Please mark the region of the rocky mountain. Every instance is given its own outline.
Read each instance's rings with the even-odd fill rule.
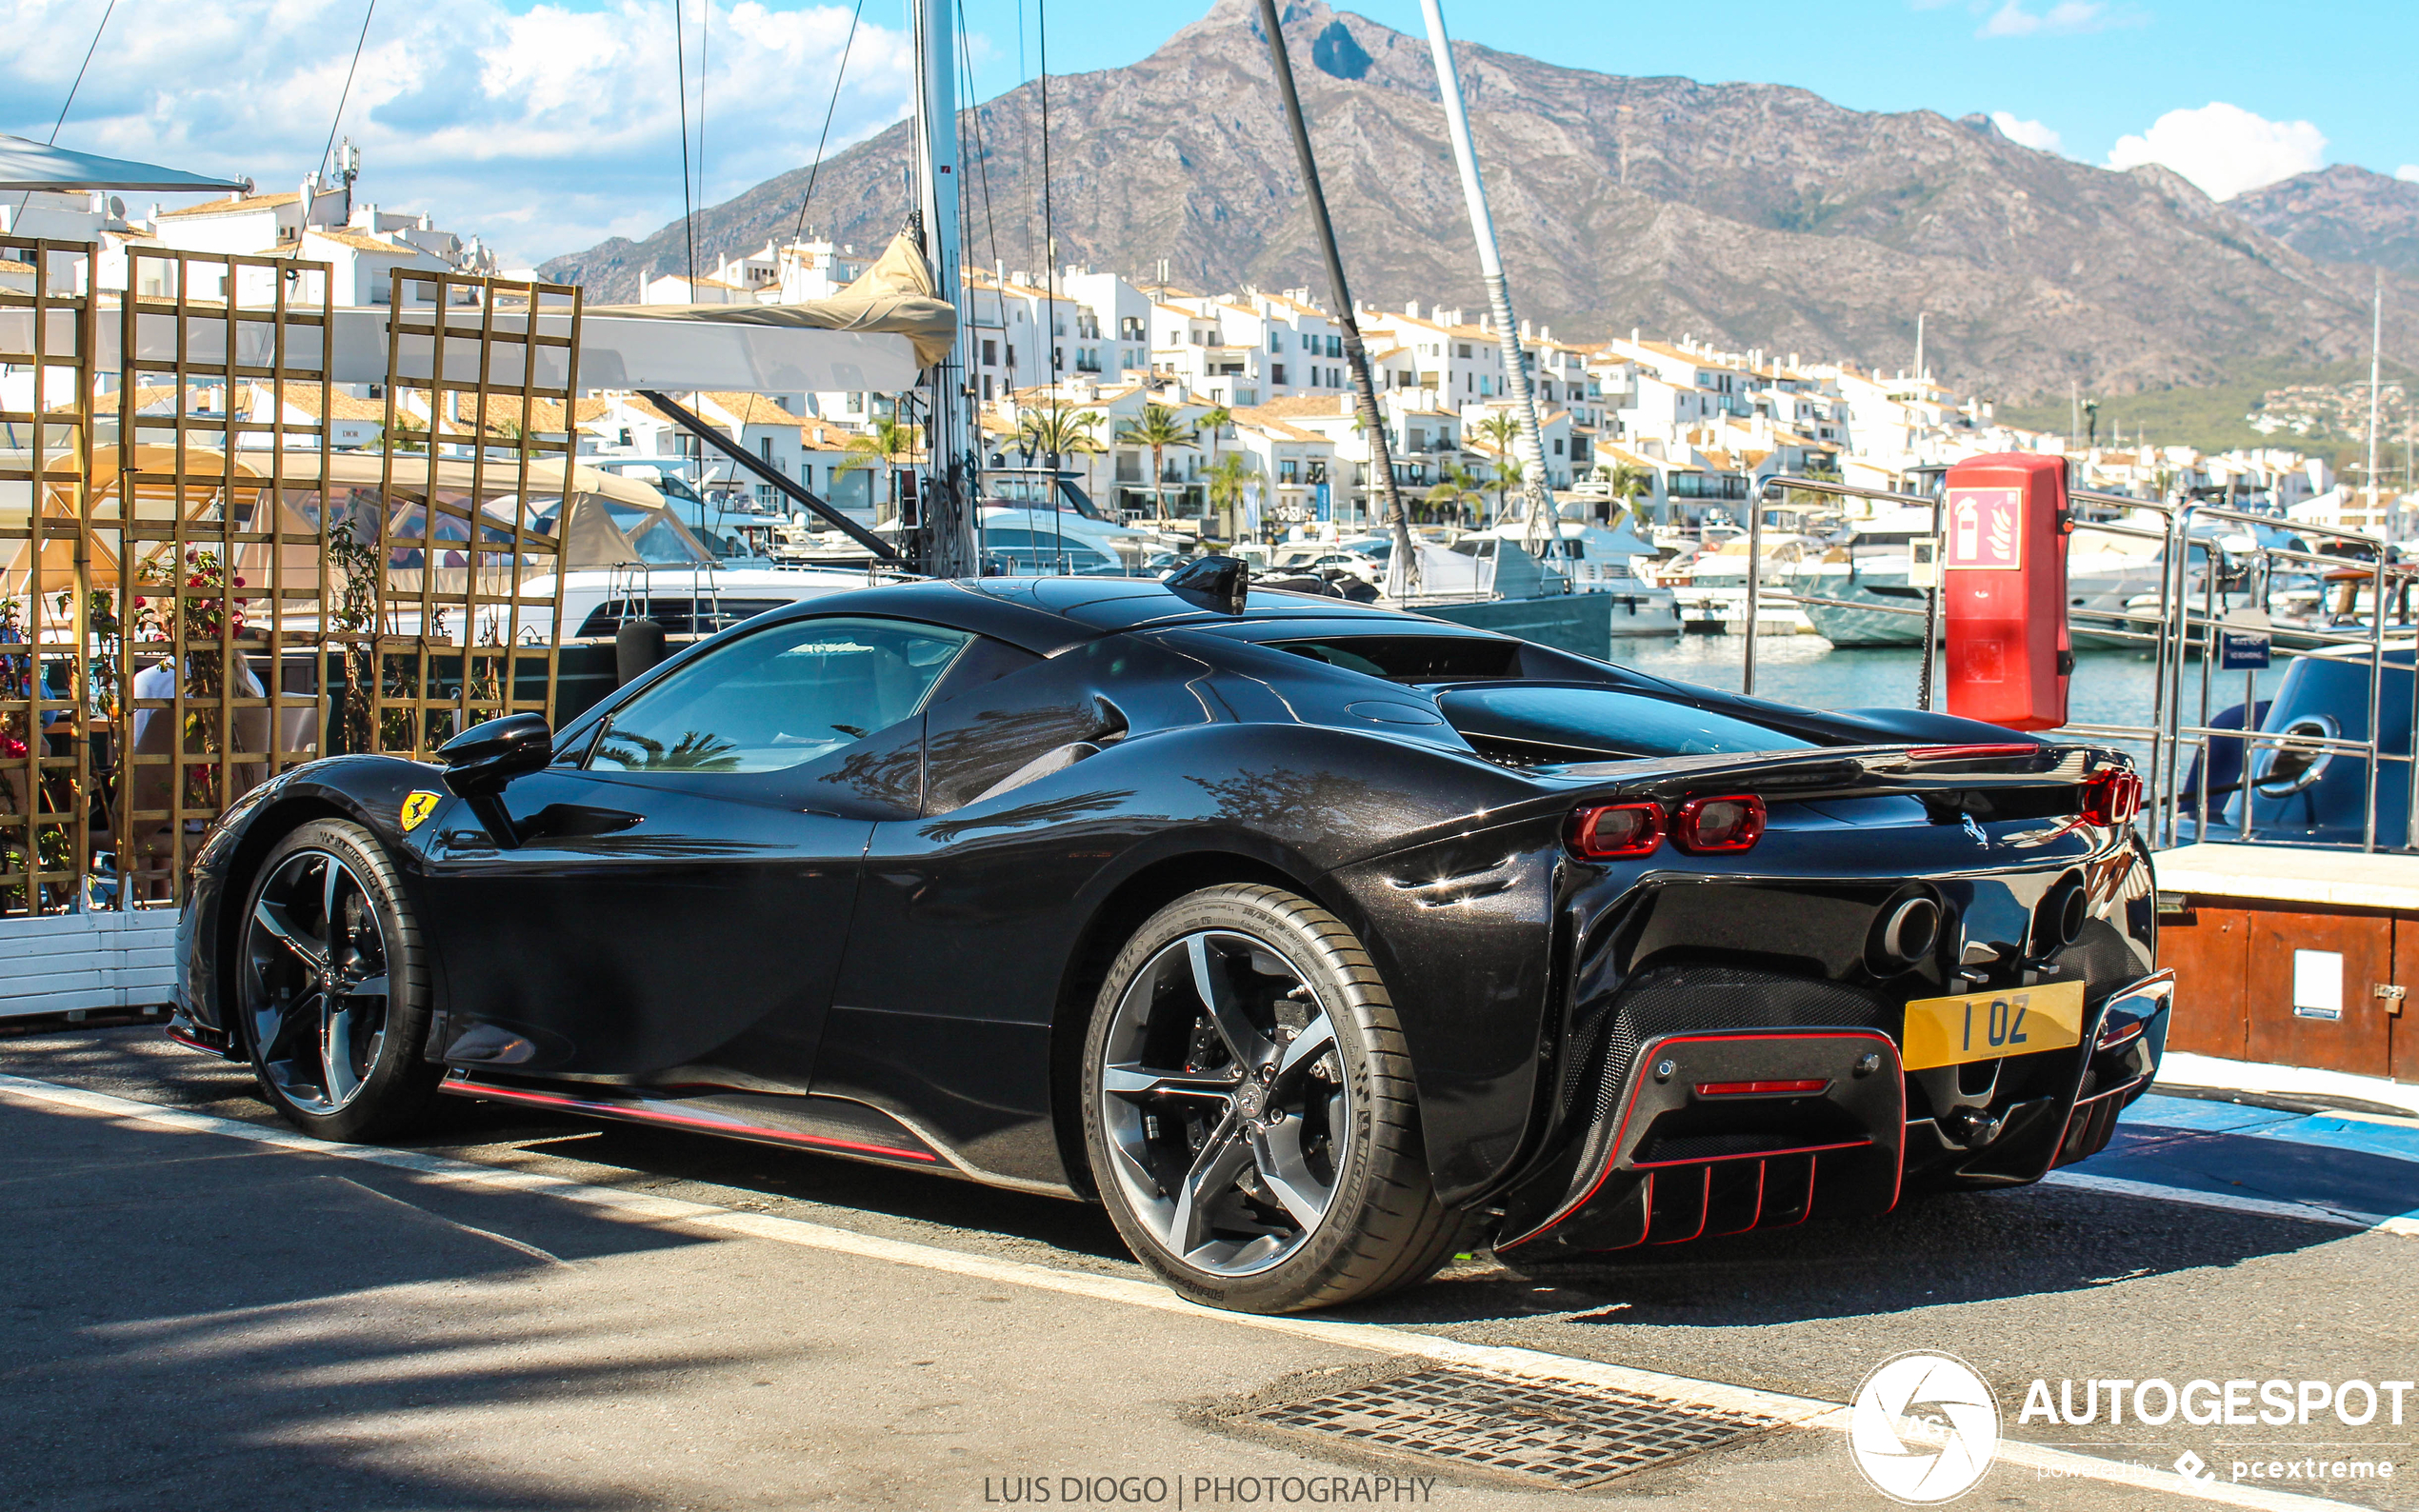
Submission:
[[[1458,43],[1475,134],[1520,311],[1577,339],[1632,328],[1898,368],[1911,362],[1918,311],[1928,312],[1927,355],[1941,377],[2003,395],[2065,394],[2071,380],[2105,392],[2208,380],[2247,358],[2316,363],[2367,352],[2367,280],[2289,244],[2162,168],[2111,172],[2018,146],[1980,117],[1854,112],[1797,88],[1608,76]],[[965,113],[970,262],[1041,267],[1045,215],[1061,262],[1147,274],[1164,258],[1175,282],[1199,288],[1325,287],[1269,65],[1250,0],[1220,1],[1136,65],[1050,80],[1048,201],[1044,198],[1039,88],[1030,83]],[[1484,306],[1426,42],[1313,0],[1289,0],[1283,21],[1356,296],[1388,307],[1417,299]],[[838,241],[873,244],[900,223],[907,129],[897,126],[824,165],[806,219]],[[801,169],[700,213],[699,257],[789,237],[809,175]],[[603,299],[629,299],[647,271],[683,266],[678,224],[639,244],[616,239],[546,266]],[[2419,306],[2419,283],[2394,282],[2392,321]]]
[[[2408,274],[2419,274],[2419,185],[2351,165],[2336,165],[2240,194],[2226,203],[2226,208],[2295,249],[2320,261],[2374,265]]]

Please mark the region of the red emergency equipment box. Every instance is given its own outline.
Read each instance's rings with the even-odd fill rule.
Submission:
[[[1941,552],[1948,712],[2017,729],[2046,729],[2066,724],[2072,659],[2067,616],[2067,536],[2070,530],[2064,457],[2028,453],[2006,453],[1969,459],[1951,468],[1947,475]]]

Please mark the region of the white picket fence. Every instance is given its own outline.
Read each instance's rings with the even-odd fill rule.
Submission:
[[[122,912],[90,912],[59,916],[0,919],[0,1018],[166,1005],[173,1002],[176,909],[165,907]]]

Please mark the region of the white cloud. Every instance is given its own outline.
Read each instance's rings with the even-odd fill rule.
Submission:
[[[2029,10],[2024,0],[2007,0],[1991,14],[1976,34],[1984,38],[2064,35],[2097,31],[2117,26],[2138,24],[2139,18],[2128,12],[2113,10],[2101,0],[2055,0],[2045,12]]]
[[[365,173],[356,192],[388,208],[430,210],[446,229],[485,237],[511,265],[581,249],[610,234],[646,235],[681,214],[680,131],[670,0],[607,0],[591,9],[517,0],[415,0],[378,8],[341,127],[362,149]],[[318,163],[362,19],[358,0],[148,0],[120,7],[58,140],[62,146],[258,181],[264,191],[291,189]],[[712,7],[705,130],[707,205],[807,161],[815,146],[852,8],[787,0],[723,0]],[[91,36],[92,8],[82,0],[0,0],[0,33],[17,40],[0,55],[0,131],[45,138]],[[902,117],[910,98],[911,54],[903,31],[861,23],[831,134],[834,151]],[[696,30],[704,0],[689,0],[690,90],[697,91]]]
[[[2403,181],[2419,182],[2419,165],[2403,165],[2396,170],[2395,177]]]
[[[2021,119],[2007,111],[1991,112],[1990,119],[2002,134],[2020,145],[2042,151],[2055,153],[2062,151],[2062,138],[2059,132],[2038,121]]]
[[[2309,121],[2272,122],[2229,103],[2215,102],[2197,109],[2175,109],[2163,114],[2142,134],[2121,136],[2111,149],[2106,166],[2119,170],[2152,162],[2169,168],[2219,200],[2323,166],[2327,137]]]

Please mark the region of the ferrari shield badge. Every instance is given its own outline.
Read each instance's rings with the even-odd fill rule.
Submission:
[[[416,790],[410,793],[403,802],[400,812],[401,826],[407,832],[413,830],[430,817],[441,801],[442,794],[424,790]]]

